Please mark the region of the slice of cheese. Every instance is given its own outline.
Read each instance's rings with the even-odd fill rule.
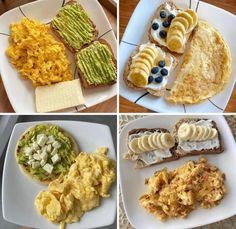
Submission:
[[[35,91],[36,99],[36,108],[37,112],[49,112],[56,111],[76,106],[84,104],[84,98],[82,92],[80,81],[79,79],[75,79],[77,80],[63,82],[52,85],[46,86],[41,86],[37,87]]]

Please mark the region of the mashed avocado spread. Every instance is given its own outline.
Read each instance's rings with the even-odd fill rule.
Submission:
[[[40,181],[50,181],[58,177],[59,175],[67,173],[76,156],[71,139],[65,135],[63,131],[56,125],[51,125],[41,124],[33,127],[26,133],[21,137],[18,143],[16,155],[17,157],[17,162],[21,165],[35,178]]]
[[[79,49],[85,44],[91,43],[93,39],[95,29],[94,28],[91,21],[90,21],[89,17],[79,4],[67,4],[60,10],[58,15],[53,19],[52,23],[54,27],[58,30],[58,32],[65,41],[69,46],[74,48],[75,49]]]
[[[112,54],[108,46],[99,42],[100,41],[96,41],[91,44],[91,45],[77,53],[77,64],[80,69],[83,73],[85,78],[89,85],[92,85],[107,84],[115,80],[116,78],[116,68],[112,60]]]

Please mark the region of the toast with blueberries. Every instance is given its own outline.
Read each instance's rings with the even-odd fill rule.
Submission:
[[[169,53],[164,51],[153,43],[149,42],[141,45],[134,50],[129,59],[126,65],[123,75],[123,79],[127,86],[133,89],[138,90],[145,90],[151,94],[155,96],[163,96],[166,90],[166,87],[171,73],[174,69],[177,64],[177,60],[174,56]]]

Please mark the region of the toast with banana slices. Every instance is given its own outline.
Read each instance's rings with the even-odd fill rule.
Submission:
[[[220,153],[224,151],[223,143],[221,138],[220,133],[215,122],[215,121],[209,119],[189,118],[185,118],[178,121],[175,125],[172,133],[174,137],[177,144],[176,150],[176,154],[180,157],[193,155],[208,154],[216,154]]]
[[[149,40],[153,43],[157,44],[159,46],[166,47],[172,52],[178,53],[180,54],[184,53],[187,42],[192,32],[196,26],[198,22],[198,17],[196,13],[191,9],[183,10],[179,9],[172,1],[167,1],[158,7],[152,19],[150,27],[148,32]]]
[[[123,76],[124,81],[128,87],[137,90],[146,90],[151,94],[155,96],[163,96],[171,73],[174,69],[177,64],[177,60],[174,56],[158,47],[154,44],[149,42],[138,46],[131,55],[126,65]]]
[[[161,128],[155,128],[151,129],[143,128],[138,129],[134,129],[129,132],[128,137],[128,145],[129,151],[124,154],[123,157],[125,159],[130,160],[135,162],[135,168],[142,168],[147,167],[152,165],[175,160],[178,158],[175,152],[175,142],[174,138],[167,129]]]

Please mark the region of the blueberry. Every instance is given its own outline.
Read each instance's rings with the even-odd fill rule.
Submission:
[[[153,30],[157,30],[159,28],[159,24],[158,23],[154,23],[153,22],[152,27]]]
[[[154,79],[153,76],[150,75],[148,79],[148,82],[149,84],[153,82]]]
[[[165,68],[165,60],[161,60],[163,61],[159,61],[159,64],[158,62],[159,67],[163,68],[164,66]]]
[[[155,67],[151,69],[151,73],[153,74],[157,74],[159,70],[159,68],[157,67]]]
[[[172,21],[175,17],[175,15],[174,14],[170,14],[168,17],[169,21]]]
[[[157,76],[159,77],[155,78],[155,80],[157,83],[161,83],[163,80],[163,76]]]
[[[161,75],[164,76],[168,75],[168,70],[164,68],[161,70]]]
[[[166,18],[166,12],[165,11],[161,11],[160,14],[161,19],[162,18]]]
[[[166,38],[167,34],[168,33],[164,30],[161,30],[159,34],[161,38]]]
[[[165,21],[161,24],[166,28],[170,26],[170,22],[169,21]]]

